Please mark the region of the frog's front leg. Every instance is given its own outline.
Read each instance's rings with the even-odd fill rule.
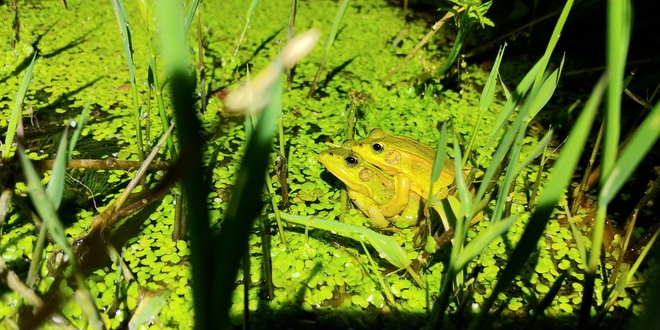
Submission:
[[[394,196],[385,204],[380,207],[383,216],[388,217],[392,217],[402,212],[408,204],[411,185],[410,179],[405,175],[396,175],[394,178]]]
[[[390,224],[385,218],[382,213],[379,206],[372,199],[367,197],[362,194],[349,191],[349,196],[354,204],[368,217],[373,226],[380,228],[385,228]]]

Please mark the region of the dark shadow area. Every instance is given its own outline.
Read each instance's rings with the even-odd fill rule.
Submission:
[[[17,76],[29,66],[32,60],[32,56],[25,58],[14,70],[11,74],[7,76],[0,79],[0,83],[4,83],[7,80],[12,76]],[[60,21],[57,20],[49,26],[43,34],[37,35],[35,40],[31,44],[33,47],[37,56],[41,56],[39,54],[38,45],[43,37]]]
[[[241,77],[246,75],[246,69],[247,67],[254,58],[259,55],[260,52],[265,49],[267,45],[271,43],[280,32],[284,30],[285,27],[282,27],[270,36],[265,39],[255,50],[249,58],[238,66],[237,68],[236,66],[236,72],[240,73]]]
[[[97,82],[106,77],[107,76],[100,76],[73,90],[66,93],[60,95],[59,97],[49,104],[43,107],[35,110],[35,115],[41,117],[48,122],[54,119],[48,116],[52,116],[56,118],[62,118],[67,116],[71,116],[69,106],[70,98],[76,95],[89,87],[93,86]],[[59,114],[54,111],[59,107],[67,111],[63,114]],[[81,114],[81,111],[76,112]]]
[[[309,290],[308,286],[314,276],[320,272],[323,268],[322,264],[320,262],[316,262],[318,263],[315,263],[306,280],[302,283],[301,283],[296,295],[296,304],[301,305],[303,304],[304,300],[305,293]]]
[[[66,51],[74,48],[82,44],[91,33],[97,30],[101,26],[97,26],[83,35],[68,43],[62,47],[57,49],[50,53],[46,54],[41,53],[38,47],[44,36],[46,36],[51,29],[60,21],[58,20],[51,24],[48,28],[43,34],[37,35],[36,39],[31,43],[38,57],[42,57],[48,59],[56,56]],[[17,76],[27,68],[32,60],[31,56],[22,60],[22,61],[9,76],[4,77],[0,79],[0,83],[3,83],[12,76]]]
[[[428,317],[427,313],[409,312],[402,308],[385,311],[372,305],[361,311],[338,308],[328,309],[316,308],[311,311],[306,310],[298,304],[284,304],[279,309],[259,310],[250,314],[251,324],[246,328],[255,329],[402,329],[422,329],[428,324]],[[541,316],[532,328],[554,330],[575,329],[576,318],[570,317],[553,317]],[[528,317],[518,317],[513,316],[497,319],[497,328],[504,329],[522,329]],[[445,329],[467,329],[478,311],[467,312],[459,321],[445,324]],[[622,317],[612,318],[601,324],[602,328],[609,328],[624,318]],[[232,319],[233,329],[240,329],[242,315],[234,315]]]
[[[323,89],[327,88],[328,83],[338,74],[348,67],[358,56],[355,56],[350,59],[346,61],[339,66],[336,67],[331,71],[327,74],[326,78],[322,84],[321,85],[319,89]]]
[[[83,35],[68,43],[64,46],[50,53],[40,55],[44,58],[51,58],[56,56],[60,54],[65,51],[72,49],[78,46],[84,42],[91,33],[99,29],[101,25],[98,25],[92,29],[88,31]]]

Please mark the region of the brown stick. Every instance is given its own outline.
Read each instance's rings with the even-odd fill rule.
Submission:
[[[92,170],[124,170],[128,171],[140,168],[142,162],[138,161],[134,161],[111,159],[73,159],[68,162],[66,169],[69,170],[73,169]],[[54,160],[37,160],[33,162],[35,168],[41,171],[51,170],[54,164]],[[150,170],[166,170],[169,166],[167,162],[154,162],[147,168]]]
[[[394,68],[390,70],[390,72],[381,82],[383,85],[404,65],[411,59],[415,56],[416,52],[420,50],[444,24],[448,20],[454,16],[454,12],[448,12],[446,15],[432,26],[430,31],[427,34],[403,60]],[[453,9],[459,13],[465,10],[465,7],[458,8],[458,6],[454,6]]]

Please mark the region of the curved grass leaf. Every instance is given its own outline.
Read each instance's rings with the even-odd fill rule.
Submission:
[[[506,42],[499,50],[492,68],[481,95],[480,100],[479,107],[482,109],[488,109],[492,103],[496,89],[497,85],[497,78],[499,74],[499,70],[505,49],[507,45]]]
[[[127,61],[128,68],[131,81],[135,81],[135,70],[133,62],[132,51],[132,45],[130,31],[128,28],[128,22],[125,8],[123,4],[122,0],[110,0],[114,10],[119,27],[120,33],[122,38],[124,50]]]
[[[541,82],[543,76],[548,63],[556,45],[560,37],[569,13],[575,0],[568,0],[564,6],[550,37],[546,50],[540,62],[543,62],[542,68],[537,74],[533,87],[534,89],[538,87]]]
[[[535,149],[527,156],[516,170],[516,177],[520,174],[524,168],[528,166],[533,160],[541,154],[553,137],[554,129],[550,128],[543,138],[538,142]]]
[[[404,268],[412,263],[406,253],[392,237],[380,234],[366,228],[347,224],[336,221],[282,213],[281,216],[284,221],[294,224],[329,231],[337,234],[343,236],[351,237],[360,241],[364,238],[377,250],[380,256],[397,267]],[[270,213],[269,218],[273,219],[274,215]]]
[[[455,272],[459,271],[469,263],[472,259],[478,255],[497,237],[508,230],[511,225],[517,220],[518,216],[513,216],[496,223],[491,223],[486,229],[482,231],[465,246],[457,257],[452,266]]]
[[[514,128],[513,124],[509,131],[517,130],[517,134],[513,143],[512,147],[509,151],[509,160],[503,181],[499,190],[499,195],[496,202],[491,222],[495,223],[500,221],[504,213],[504,207],[508,200],[512,185],[518,174],[516,168],[526,131],[519,126]],[[520,119],[524,118],[529,107],[527,104],[521,112],[516,122],[522,124]],[[530,98],[534,97],[532,94]]]
[[[270,91],[270,102],[262,112],[255,129],[252,133],[238,173],[231,200],[228,205],[219,235],[215,240],[215,245],[213,249],[215,256],[214,260],[215,292],[203,292],[213,295],[213,313],[219,313],[218,325],[225,325],[228,320],[228,311],[231,304],[231,296],[234,290],[235,282],[240,261],[247,249],[248,238],[254,221],[260,215],[263,206],[262,193],[265,183],[265,174],[268,164],[268,159],[276,129],[278,117],[281,111],[282,83],[279,77]]]
[[[601,187],[604,187],[613,168],[618,150],[620,135],[620,117],[624,75],[627,54],[630,38],[631,13],[632,11],[630,2],[626,0],[611,0],[607,2],[606,53],[606,65],[608,74],[610,78],[610,84],[607,93],[606,100],[605,132],[603,141]],[[599,200],[599,204],[603,202]]]
[[[631,139],[622,152],[620,156],[616,161],[610,175],[606,180],[600,192],[599,199],[599,203],[609,204],[639,164],[646,156],[649,151],[654,145],[660,135],[660,103],[658,103],[647,117],[638,128]]]
[[[462,157],[460,147],[457,139],[455,136],[453,144],[454,149],[455,181],[458,193],[458,197],[461,205],[460,213],[456,226],[455,238],[461,236],[460,243],[458,239],[456,244],[462,249],[463,243],[467,234],[470,219],[466,219],[466,215],[468,215],[469,211],[472,207],[471,203],[472,203],[469,190],[465,182],[462,169],[460,166]]]
[[[17,97],[14,103],[7,128],[7,131],[5,139],[5,143],[3,152],[2,157],[6,159],[9,155],[11,148],[17,129],[18,121],[21,116],[21,107],[31,79],[34,65],[37,55],[36,51],[31,62],[27,69],[20,86],[17,95]]]
[[[590,316],[590,312],[594,296],[597,269],[601,259],[601,255],[603,236],[609,199],[603,197],[613,196],[618,190],[608,184],[615,181],[609,181],[614,176],[620,184],[623,184],[630,172],[622,174],[614,172],[617,161],[617,155],[619,151],[621,104],[626,57],[630,39],[631,13],[631,5],[629,1],[623,0],[609,0],[607,7],[606,71],[609,76],[609,85],[607,89],[605,120],[601,166],[599,201],[594,224],[592,228],[592,243],[585,270],[584,289],[584,297],[579,314],[578,326],[584,326]],[[628,151],[625,159],[621,154],[620,160],[631,163],[618,168],[618,170],[633,170],[646,152],[642,153],[638,150]],[[657,135],[652,132],[650,137],[657,139]],[[641,146],[645,145],[644,141],[638,141]]]
[[[467,147],[465,151],[462,164],[464,168],[466,165],[475,142],[478,135],[484,114],[487,112],[492,103],[497,85],[497,79],[499,75],[499,69],[506,45],[506,42],[499,50],[492,68],[483,90],[481,94],[479,106],[479,116],[475,124]],[[508,91],[506,91],[507,95]]]

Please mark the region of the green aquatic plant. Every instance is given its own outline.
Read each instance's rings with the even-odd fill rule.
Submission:
[[[529,320],[528,328],[547,321],[563,328],[552,316],[576,320],[572,314],[585,299],[583,266],[592,243],[587,225],[577,224],[573,235],[569,226],[585,218],[583,209],[564,215],[571,204],[560,193],[559,206],[553,207],[542,236],[527,246],[533,266],[521,268],[498,295],[489,292],[513,260],[510,253],[519,243],[535,207],[528,196],[529,184],[537,178],[541,202],[548,191],[547,178],[555,179],[556,169],[545,169],[535,162],[542,150],[548,165],[567,150],[553,145],[552,134],[563,134],[563,129],[539,133],[526,127],[533,113],[538,112],[554,89],[564,69],[548,72],[539,64],[510,95],[504,82],[513,79],[505,69],[493,68],[492,79],[474,63],[459,71],[460,91],[428,83],[421,98],[414,87],[401,82],[386,89],[376,84],[374,74],[397,64],[425,33],[424,24],[411,24],[399,47],[384,47],[404,28],[399,9],[363,1],[359,9],[350,2],[342,24],[348,32],[333,45],[336,56],[327,57],[328,78],[320,82],[323,92],[310,99],[304,97],[324,52],[320,49],[298,65],[290,91],[281,92],[282,142],[286,141],[292,217],[334,220],[341,214],[338,190],[316,159],[325,146],[324,142],[341,140],[351,101],[347,94],[354,91],[372,98],[370,106],[357,109],[355,130],[360,137],[376,126],[435,146],[442,131],[435,129],[440,121],[447,123],[449,143],[473,140],[466,149],[447,148],[436,156],[451,157],[476,168],[476,196],[465,194],[469,178],[456,189],[462,204],[450,212],[465,221],[465,213],[483,211],[487,221],[457,231],[464,237],[456,259],[451,259],[451,250],[442,248],[428,257],[412,247],[414,233],[407,228],[386,237],[411,260],[424,264],[418,271],[422,286],[394,268],[372,247],[366,253],[359,242],[326,232],[284,223],[286,242],[274,230],[274,222],[263,217],[247,236],[242,270],[226,275],[231,325],[281,324],[292,329],[312,321],[317,326],[364,328],[402,324],[419,328],[427,324],[429,307],[444,293],[440,289],[450,281],[446,312],[436,316],[444,326],[466,327],[487,299],[497,296],[499,315],[488,316],[504,326],[521,322],[532,313],[539,318]],[[83,22],[84,42],[48,57],[49,70],[43,70],[38,59],[32,86],[26,93],[24,109],[44,126],[45,111],[64,114],[48,124],[59,126],[78,114],[89,98],[86,93],[65,95],[68,101],[53,111],[46,107],[70,87],[94,79],[98,71],[108,75],[94,83],[90,122],[81,129],[80,142],[116,146],[102,157],[124,159],[135,156],[135,133],[124,127],[125,119],[133,117],[131,92],[123,83],[127,65],[110,30],[114,24],[102,24],[94,31],[85,17],[113,18],[107,7],[80,5],[76,11],[64,11],[59,4],[42,3],[43,10],[22,9],[22,41],[44,34],[38,49],[49,55],[79,36],[60,23],[43,34],[44,12],[52,12],[72,22]],[[109,228],[113,238],[126,252],[113,254],[113,262],[92,270],[86,280],[98,310],[117,311],[115,318],[99,314],[107,328],[118,328],[134,313],[133,325],[152,315],[156,326],[191,329],[201,303],[190,286],[195,241],[172,240],[175,209],[181,205],[167,189],[157,203]],[[223,228],[229,200],[237,197],[237,172],[243,162],[251,126],[239,115],[226,112],[225,83],[234,84],[243,70],[236,63],[246,63],[258,71],[279,54],[276,40],[287,36],[271,24],[291,19],[291,7],[262,2],[252,18],[250,34],[234,60],[230,60],[235,44],[230,41],[241,33],[245,3],[224,2],[218,12],[215,1],[198,4],[203,13],[213,10],[218,20],[204,20],[204,61],[211,91],[206,112],[195,114],[200,121],[198,132],[204,139],[202,172],[211,192],[197,196],[208,211],[209,223],[201,227],[213,238]],[[654,306],[644,295],[639,283],[652,281],[655,264],[644,267],[648,251],[630,266],[624,260],[618,275],[602,279],[596,272],[593,324],[603,317],[608,326],[614,323],[608,308],[640,314],[642,307]],[[11,200],[0,244],[4,270],[22,279],[28,260],[33,260],[39,230]],[[30,304],[38,304],[42,293],[59,288],[63,306],[52,315],[82,327],[86,316],[73,298],[75,287],[69,283],[54,285],[46,266],[37,267]],[[297,25],[331,29],[332,18],[320,17],[314,12],[337,10],[337,1],[301,2],[296,15]],[[16,93],[32,53],[27,43],[28,53],[7,54],[0,89]],[[417,77],[451,49],[432,43],[419,50],[416,63],[410,62],[397,75],[407,78]],[[148,24],[132,24],[136,76],[148,76],[149,49],[137,47],[151,44]],[[95,215],[91,208],[66,210],[65,234],[75,240],[88,231]],[[13,287],[2,294],[2,325],[9,326],[20,321],[16,302],[24,292]],[[27,120],[28,158],[54,158],[59,141],[30,145],[30,124]],[[163,100],[163,111],[170,111],[171,86],[155,88],[154,77],[148,77],[149,90],[138,90],[146,101],[150,92]],[[133,173],[126,169],[103,172],[106,184],[114,187],[128,183]],[[272,258],[272,301],[263,300],[267,279],[265,252]],[[99,210],[109,209],[121,192],[114,188],[99,198]],[[365,219],[355,210],[347,210],[345,223],[363,229]],[[145,177],[148,185],[180,170],[176,162],[169,174],[151,172]],[[7,125],[12,104],[0,99],[1,125]],[[605,274],[610,272],[615,251],[603,253]],[[193,9],[171,21],[191,26]],[[172,123],[168,113],[165,128],[155,125],[149,134],[162,135]],[[91,69],[71,72],[66,65],[74,61]],[[493,92],[491,107],[481,103],[478,90],[483,85],[482,101]],[[56,246],[46,243],[42,255],[55,256]],[[139,3],[125,3],[128,16],[137,12]],[[10,190],[18,196],[27,190],[21,181]],[[500,236],[493,230],[508,226],[509,214],[517,218]],[[217,284],[213,276],[202,290],[210,293]],[[252,198],[265,201],[264,191],[255,188]],[[268,226],[273,231],[261,237],[253,233]],[[122,240],[117,238],[130,227],[136,228]],[[193,114],[199,107],[190,103],[185,109]],[[197,88],[193,82],[184,92],[190,94]],[[189,60],[201,53],[181,55]],[[271,249],[261,249],[266,238]],[[630,229],[633,239],[641,231]],[[271,140],[264,152],[271,153]],[[606,284],[616,277],[617,285]],[[233,73],[220,79],[224,71]],[[135,279],[125,274],[129,268]],[[86,154],[81,148],[72,153]]]
[[[335,39],[339,30],[339,26],[345,13],[348,6],[349,0],[343,0],[339,5],[337,12],[334,19],[331,31],[326,40],[323,56],[313,81],[312,81],[307,97],[310,98],[312,97],[315,91],[317,83],[322,71],[328,55],[331,49]]]
[[[21,111],[24,98],[32,78],[32,71],[38,54],[35,52],[23,78],[14,103],[7,128],[7,131],[5,137],[4,149],[2,151],[2,157],[5,161],[10,157],[10,153],[13,142],[16,136],[16,131],[19,124],[19,120],[22,120],[22,115]]]
[[[82,308],[93,329],[106,329],[99,315],[98,310],[79,265],[73,250],[67,238],[57,212],[63,191],[63,187],[65,169],[68,156],[67,155],[68,146],[66,136],[61,141],[58,151],[58,155],[56,161],[56,165],[53,170],[53,178],[45,190],[41,183],[38,175],[22,147],[19,143],[18,154],[26,179],[28,186],[28,193],[39,215],[43,222],[41,226],[46,228],[50,236],[63,250],[67,256],[71,265],[73,276],[76,282],[77,288],[77,295]]]
[[[137,141],[138,158],[141,162],[144,158],[142,132],[140,109],[135,73],[133,54],[133,46],[131,38],[131,34],[126,13],[122,0],[111,0],[119,28],[129,72],[129,80],[131,85],[131,89],[133,104],[133,117]]]
[[[453,46],[449,53],[448,57],[441,68],[434,72],[433,76],[441,76],[447,71],[458,57],[464,44],[466,34],[469,29],[478,23],[483,27],[486,25],[494,26],[493,22],[484,16],[492,4],[492,1],[488,1],[484,3],[471,1],[451,0],[457,6],[466,10],[459,15],[459,13],[453,9],[448,10],[454,12],[455,17],[459,17],[458,30]],[[430,78],[431,76],[426,76]]]
[[[232,56],[236,56],[239,50],[245,36],[245,35],[250,23],[250,21],[258,3],[258,0],[252,0],[246,14],[245,23],[244,27],[238,40],[237,40],[235,49]]]

